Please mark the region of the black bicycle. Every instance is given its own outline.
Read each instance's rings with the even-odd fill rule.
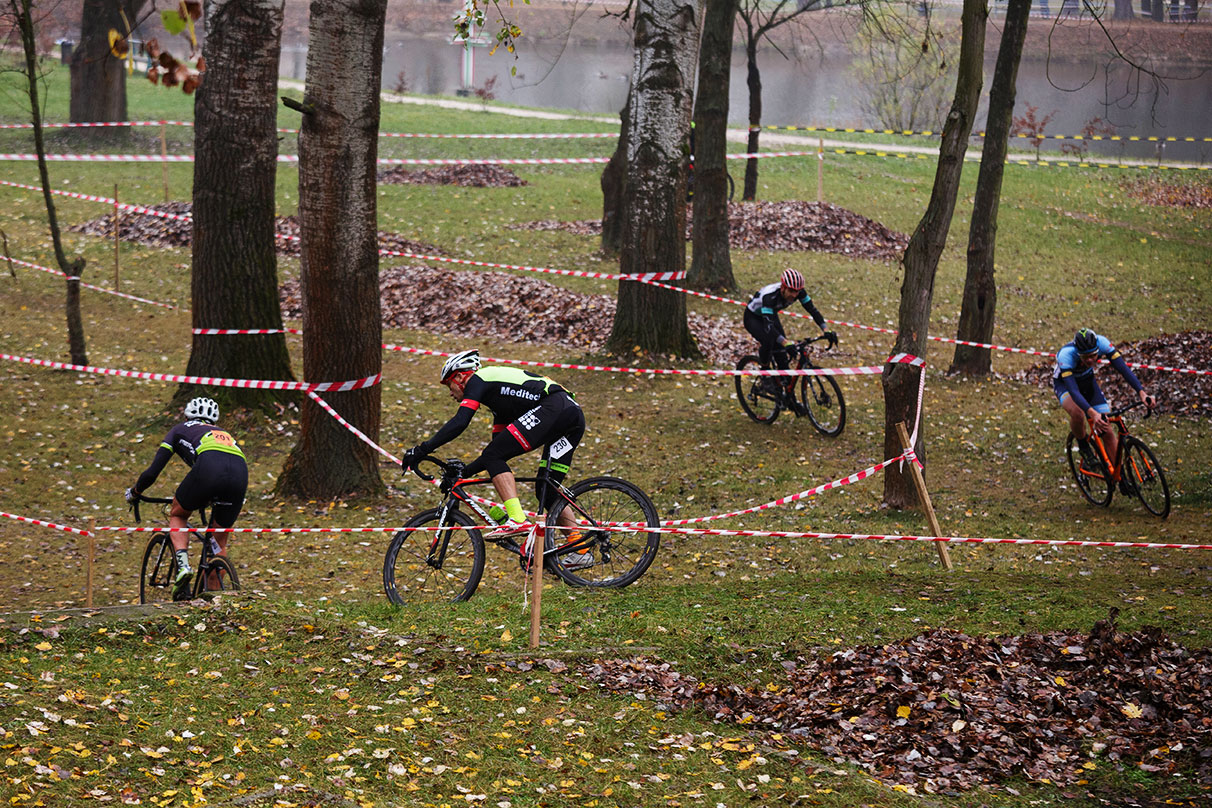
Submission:
[[[569,487],[547,480],[545,473],[540,477],[518,478],[517,482],[556,486],[557,498],[539,531],[544,537],[543,567],[571,585],[600,588],[622,588],[636,581],[651,565],[659,548],[660,533],[645,529],[660,526],[656,508],[644,491],[626,480],[604,475],[583,480]],[[441,471],[442,504],[414,515],[392,539],[386,553],[383,570],[384,591],[391,603],[464,601],[473,596],[485,571],[486,541],[479,526],[498,526],[474,491],[477,486],[491,485],[489,478],[461,478],[463,463],[426,456],[419,463],[434,463]],[[514,555],[523,570],[530,570],[533,556],[524,534],[489,540]],[[421,471],[418,465],[414,473],[430,482],[435,478]],[[572,521],[574,528],[561,524]]]
[[[832,437],[842,434],[846,420],[845,402],[839,386],[832,375],[777,376],[739,376],[735,377],[737,396],[745,412],[756,422],[768,424],[773,423],[784,409],[792,410],[797,417],[806,415],[815,428],[824,435]],[[818,369],[809,357],[808,346],[828,337],[822,336],[784,345],[782,350],[792,353],[795,358],[794,369]],[[748,355],[740,359],[737,365],[738,370],[767,370],[757,355]]]
[[[168,531],[153,532],[145,548],[140,577],[140,603],[155,603],[175,600],[174,591],[178,568],[176,557]],[[235,569],[226,557],[217,554],[217,547],[211,530],[188,527],[189,536],[200,543],[202,548],[188,594],[180,600],[196,599],[208,592],[239,590],[239,582]],[[148,497],[137,493],[130,505],[136,523],[141,521],[140,502],[163,505],[166,512],[173,498]],[[209,525],[207,508],[196,511],[201,524]]]

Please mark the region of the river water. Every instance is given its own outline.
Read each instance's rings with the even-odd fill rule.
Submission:
[[[1115,135],[1212,138],[1212,72],[1201,75],[1196,68],[1171,68],[1164,88],[1133,84],[1131,71],[1121,65],[1108,66],[1094,56],[1082,62],[1025,58],[1019,70],[1016,116],[1035,106],[1037,118],[1052,114],[1045,130],[1050,134],[1077,135],[1095,118],[1110,124]],[[491,78],[494,98],[505,103],[616,116],[625,101],[633,54],[627,47],[578,45],[561,50],[531,41],[516,60],[502,51],[490,56],[486,48],[474,48],[470,86],[483,87]],[[800,61],[787,60],[770,50],[758,55],[763,86],[764,126],[882,127],[864,112],[861,100],[867,91],[847,56],[833,56]],[[453,95],[463,86],[464,46],[420,37],[387,42],[382,80],[386,91],[403,87],[410,93]],[[1118,143],[1089,143],[1090,155],[1212,163],[1212,143]],[[744,55],[734,52],[730,99],[730,122],[736,126],[745,126],[747,106]],[[306,47],[284,45],[281,64],[283,75],[302,80],[306,71]],[[994,67],[992,59],[986,63],[985,98]],[[1048,140],[1042,149],[1056,151],[1062,142]],[[976,129],[983,129],[985,112],[982,106]]]

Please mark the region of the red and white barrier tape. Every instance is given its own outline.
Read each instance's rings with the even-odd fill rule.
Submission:
[[[363,379],[338,382],[317,383],[295,382],[280,380],[258,380],[230,379],[135,371],[78,365],[0,353],[0,359],[14,361],[32,365],[104,375],[197,385],[254,389],[290,390],[323,392],[328,391],[346,392],[375,385],[381,382],[381,373]]]
[[[82,287],[143,303],[171,309],[178,309],[173,305],[143,298],[137,296],[98,286],[81,281],[75,277]],[[59,270],[42,266],[14,258],[9,258],[12,263],[38,270],[65,278],[70,278],[66,274]]]
[[[302,334],[302,330],[292,328],[270,329],[230,329],[208,328],[193,328],[191,332],[195,335],[267,335],[283,333],[298,335]]]
[[[78,535],[86,536],[90,535],[89,531],[60,524],[36,519],[0,511],[0,516],[22,522],[54,529]]]
[[[363,432],[345,419],[315,392],[308,390],[307,395],[343,426],[358,438],[397,465],[400,465],[402,461],[377,444]]]
[[[124,203],[118,203],[115,199],[101,196],[51,189],[51,194],[68,198],[104,203],[111,206],[116,204],[120,210],[155,216],[162,218],[183,221],[192,222],[192,216],[188,215],[171,213],[143,206]],[[43,189],[39,186],[0,180],[0,186],[4,186],[41,192]]]
[[[425,139],[584,139],[617,138],[619,133],[519,133],[497,134],[451,134],[378,132],[379,137]],[[193,127],[194,123],[190,121],[165,121],[76,122],[68,123],[41,123],[43,129],[62,128],[137,127],[171,126]],[[33,124],[0,124],[0,129],[33,129]],[[298,134],[299,129],[279,128],[276,132],[287,134]]]
[[[187,121],[130,121],[94,122],[41,123],[43,129],[58,128],[66,129],[73,128],[102,128],[125,127],[141,127],[162,126],[166,125],[192,127],[194,123]],[[0,125],[0,130],[7,129],[33,129],[33,124],[24,123],[22,124],[8,124]]]
[[[481,268],[498,268],[569,276],[649,283],[656,281],[685,279],[685,270],[680,271],[627,275],[579,270],[568,270],[522,265],[516,265],[437,256],[382,249],[378,253],[383,256],[408,258],[437,263],[453,264]]]

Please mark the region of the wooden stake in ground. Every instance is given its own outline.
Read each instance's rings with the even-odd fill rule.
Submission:
[[[530,535],[533,545],[531,589],[531,604],[529,648],[534,649],[538,648],[541,616],[541,595],[543,580],[543,562],[545,539],[541,534],[545,531],[539,526],[534,526]]]
[[[920,502],[928,520],[932,536],[938,537],[942,535],[921,471],[915,462],[908,463],[916,491]],[[953,569],[945,543],[941,542],[935,542],[939,557],[944,569],[949,570]],[[908,452],[913,448],[904,422],[899,422],[896,426],[904,450]]]
[[[820,138],[818,144],[818,203],[823,203],[823,167],[824,163],[823,144],[823,138]]]
[[[85,604],[87,608],[92,608],[93,604],[94,565],[95,551],[96,519],[90,519],[87,540],[86,569],[86,593]]]
[[[4,256],[8,264],[11,277],[15,279],[16,277],[14,266],[9,251],[7,236],[7,234],[0,228],[0,237],[3,241]]]
[[[118,196],[118,185],[115,183],[114,194],[114,211],[113,215],[114,229],[114,285],[115,291],[120,291],[119,267],[120,261],[119,257],[120,237],[120,212]]]
[[[162,176],[164,192],[164,200],[166,203],[170,201],[169,191],[168,170],[166,138],[166,127],[167,125],[165,121],[161,121],[160,134],[161,155],[163,159],[162,166]]]

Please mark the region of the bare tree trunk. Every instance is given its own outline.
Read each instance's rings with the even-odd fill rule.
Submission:
[[[192,278],[192,316],[194,328],[282,329],[274,233],[277,143],[276,96],[284,0],[208,0],[205,17],[207,29],[203,55],[209,68],[195,98],[195,164],[193,189]],[[294,379],[284,333],[268,335],[194,335],[187,375],[250,379]],[[297,394],[246,388],[223,388],[219,392],[227,406],[260,407],[269,401],[297,399]],[[181,386],[177,399],[195,394],[193,385]]]
[[[1130,20],[1134,18],[1132,6],[1132,0],[1114,0],[1114,6],[1113,19],[1118,20]],[[1006,35],[1003,32],[1003,41]]]
[[[692,257],[686,285],[694,288],[728,291],[736,288],[730,257],[726,156],[731,52],[738,0],[706,0],[694,125],[694,162],[695,180],[692,225]]]
[[[381,373],[381,320],[378,268],[376,168],[383,41],[386,0],[313,0],[310,7],[309,44],[300,144],[299,212],[302,236],[302,285],[304,377],[310,382],[337,382],[368,377]],[[376,453],[309,399],[303,405],[301,437],[286,461],[278,485],[279,493],[309,498],[326,498],[382,492]],[[356,391],[319,394],[355,427],[377,442],[380,423],[381,387],[376,384]]]
[[[28,97],[31,109],[31,120],[40,177],[54,251],[59,268],[67,276],[65,308],[70,358],[73,364],[84,365],[88,363],[80,306],[80,279],[86,262],[81,256],[69,261],[63,251],[60,232],[50,184],[42,126],[41,109],[38,89],[37,50],[30,0],[10,0],[23,45]]]
[[[69,118],[73,122],[127,121],[126,64],[111,54],[108,33],[111,28],[125,34],[128,22],[134,26],[146,0],[83,0],[80,39],[73,50],[70,68],[70,101]]]
[[[999,201],[1016,93],[1016,78],[1028,24],[1031,0],[1008,0],[1000,47],[991,86],[985,136],[970,227],[967,257],[967,271],[957,332],[957,339],[990,344],[994,332],[996,303],[995,254]],[[991,369],[991,349],[958,344],[949,371],[974,375],[987,375]]]
[[[897,338],[894,351],[925,357],[934,282],[938,263],[944,248],[957,197],[967,144],[978,106],[982,81],[984,36],[987,16],[985,0],[964,0],[962,15],[962,40],[955,97],[944,126],[936,175],[928,207],[913,234],[902,259],[905,275],[901,290]],[[885,457],[897,456],[903,452],[896,428],[898,422],[913,424],[918,405],[919,368],[901,363],[885,365],[882,380],[885,402]],[[909,473],[894,466],[885,472],[884,502],[891,506],[899,508],[911,507],[916,501],[916,493]],[[914,447],[918,457],[924,461],[924,418]]]
[[[631,133],[624,207],[625,215],[623,248],[620,258],[620,274],[640,274],[685,271],[685,145],[688,139],[694,69],[697,59],[701,14],[694,0],[640,0],[635,19],[635,64],[632,83]],[[615,321],[606,347],[617,353],[628,353],[637,347],[650,352],[698,357],[699,352],[687,325],[685,295],[632,281],[620,281]]]
[[[757,63],[757,43],[759,38],[751,34],[748,38],[746,51],[747,59],[748,115],[749,129],[747,141],[747,153],[756,154],[759,149],[759,140],[762,112],[762,87],[760,73]],[[742,199],[746,201],[755,201],[758,175],[758,158],[750,158],[746,162]]]
[[[627,156],[630,145],[630,113],[632,98],[632,91],[629,87],[626,103],[620,114],[620,133],[616,148],[600,179],[603,196],[602,237],[602,251],[610,255],[617,255],[622,248],[623,228],[625,217],[623,210],[626,183],[628,171]]]

